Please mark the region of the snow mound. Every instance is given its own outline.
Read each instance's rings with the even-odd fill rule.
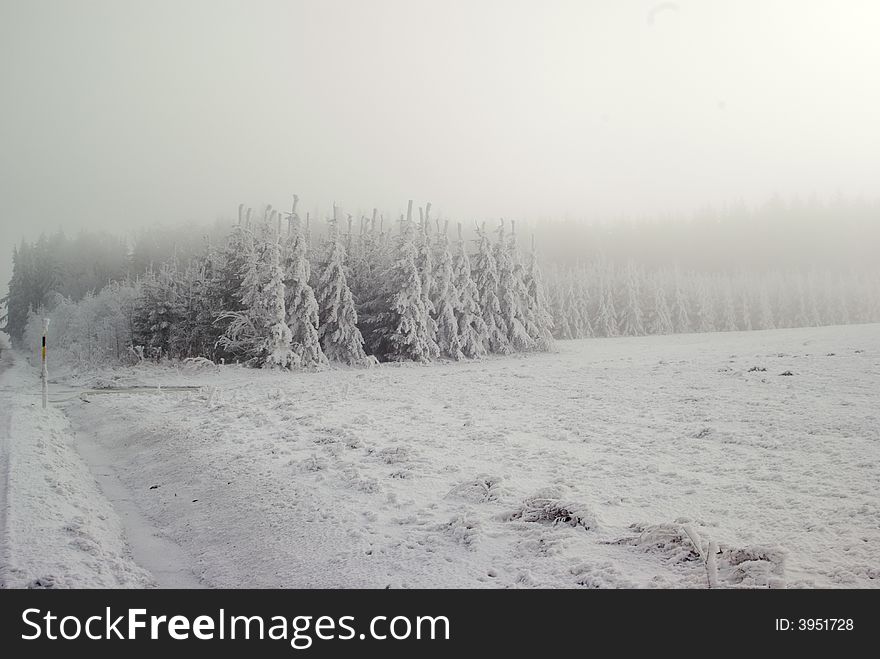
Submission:
[[[729,585],[746,588],[784,588],[786,584],[785,573],[786,553],[784,549],[778,546],[770,546],[756,545],[743,548],[722,550],[719,560],[719,574]]]
[[[595,529],[598,525],[595,514],[589,507],[584,504],[566,500],[561,498],[561,492],[556,488],[547,488],[539,491],[524,500],[521,506],[503,516],[504,521],[518,521],[554,525],[565,525],[575,527],[581,527],[587,530]]]
[[[700,552],[687,535],[682,525],[675,523],[664,523],[652,525],[641,523],[634,523],[628,527],[634,534],[614,540],[611,544],[627,545],[635,547],[642,551],[660,554],[667,563],[671,564],[702,560]]]
[[[629,580],[611,561],[605,561],[598,563],[580,563],[569,570],[575,577],[577,586],[593,589],[624,588],[635,588],[636,584]]]
[[[500,477],[484,474],[480,474],[472,480],[462,482],[454,486],[445,496],[445,498],[455,498],[462,499],[471,503],[481,503],[494,502],[498,501],[504,491],[500,484],[502,480]]]
[[[635,534],[615,540],[612,544],[629,545],[645,552],[659,554],[667,564],[692,564],[695,569],[705,570],[706,585],[715,588],[784,588],[786,584],[785,573],[786,550],[776,545],[757,545],[737,548],[717,544],[700,535],[692,524],[668,523],[649,525],[636,523],[629,527]]]
[[[191,357],[183,360],[181,364],[184,371],[191,372],[198,372],[210,369],[216,369],[216,364],[211,360],[204,357]]]

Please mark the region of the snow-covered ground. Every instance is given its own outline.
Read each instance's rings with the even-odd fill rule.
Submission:
[[[193,369],[147,366],[66,380],[79,386],[202,385],[199,391],[70,395],[55,386],[56,409],[45,420],[31,410],[19,460],[12,460],[10,496],[16,496],[15,474],[34,482],[57,504],[51,480],[64,473],[66,508],[50,521],[40,519],[37,507],[9,501],[12,526],[31,515],[45,527],[67,517],[105,526],[92,534],[111,575],[146,583],[129,562],[118,528],[123,524],[133,555],[160,585],[286,587],[703,587],[707,586],[876,587],[880,584],[880,325],[559,342],[556,353],[427,366],[407,365],[298,374],[261,372],[234,367]],[[27,543],[18,550],[22,579],[50,572],[60,584],[76,585],[81,565],[73,562],[23,570],[47,555],[23,557]],[[77,431],[74,443],[116,508],[110,510],[67,441],[61,409]],[[34,387],[36,375],[16,366],[3,383],[26,376]],[[20,416],[13,408],[13,436]]]

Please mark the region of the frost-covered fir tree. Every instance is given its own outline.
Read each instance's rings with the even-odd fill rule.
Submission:
[[[600,298],[598,308],[595,330],[597,335],[607,337],[614,337],[619,335],[612,285],[607,279],[603,278],[600,283]]]
[[[212,309],[217,309],[215,296],[207,280],[206,266],[211,262],[207,259],[194,259],[185,266],[182,276],[178,276],[177,283],[180,313],[173,325],[170,340],[172,353],[181,358],[192,357],[212,358],[213,354],[211,347],[212,321]],[[210,306],[214,302],[215,306]]]
[[[582,319],[574,274],[566,278],[567,282],[565,286],[560,327],[560,337],[564,339],[574,339],[583,338],[586,334],[582,323]]]
[[[529,334],[528,329],[527,297],[516,247],[515,234],[512,240],[506,239],[503,219],[498,228],[498,240],[495,246],[495,258],[498,275],[498,296],[501,313],[507,332],[507,337],[510,347],[517,351],[531,350],[534,346],[534,341]]]
[[[563,296],[562,285],[560,282],[560,274],[556,268],[551,267],[548,278],[547,295],[548,304],[553,321],[553,336],[556,338],[561,338],[562,313],[564,297]]]
[[[776,327],[769,293],[767,289],[766,285],[761,285],[759,295],[759,310],[758,325],[759,329],[774,329]]]
[[[797,277],[794,283],[795,301],[795,308],[796,308],[793,327],[809,327],[811,324],[809,318],[808,303],[806,291],[802,278]]]
[[[546,296],[535,245],[534,235],[532,235],[528,264],[524,275],[527,300],[527,306],[531,312],[529,333],[535,344],[539,350],[548,351],[552,349],[554,345],[552,333],[553,327],[553,319],[549,303]]]
[[[575,280],[573,293],[575,297],[574,302],[575,307],[574,311],[577,315],[578,333],[578,338],[588,338],[594,336],[594,332],[591,319],[591,299],[589,283],[589,276],[586,268],[580,268],[575,271]]]
[[[642,317],[642,312],[640,302],[639,281],[638,272],[633,263],[627,265],[626,276],[625,304],[619,325],[620,333],[625,336],[639,336],[645,333]]]
[[[133,321],[134,328],[133,337],[135,344],[144,348],[144,354],[157,360],[172,355],[172,340],[174,327],[183,316],[183,311],[178,283],[177,266],[176,261],[160,265],[158,272],[149,269],[141,281],[140,296],[137,303]]]
[[[357,306],[363,305],[373,294],[379,272],[381,273],[382,255],[378,253],[378,235],[377,231],[378,217],[378,211],[374,208],[370,219],[362,218],[357,244],[358,248],[356,255],[349,257],[351,275],[349,279],[349,284]]]
[[[673,324],[676,332],[680,333],[684,333],[692,331],[690,305],[686,294],[685,293],[680,274],[676,271],[673,278],[674,284],[672,315]]]
[[[739,306],[740,310],[739,315],[739,327],[741,330],[748,331],[752,330],[751,301],[748,289],[744,286],[742,286],[740,292],[740,297]]]
[[[417,254],[416,261],[421,278],[422,294],[428,304],[434,299],[435,276],[433,247],[430,232],[430,215],[431,205],[429,201],[423,210],[420,206],[419,211],[420,218],[418,235],[416,239]],[[429,312],[433,311],[432,307],[429,307]]]
[[[263,294],[266,300],[268,329],[263,349],[262,366],[266,368],[275,368],[288,369],[297,365],[297,357],[292,348],[292,333],[287,324],[287,315],[285,305],[285,295],[284,274],[281,263],[280,235],[270,241],[267,249],[269,260],[269,273]]]
[[[459,335],[458,318],[461,314],[461,296],[456,289],[452,255],[449,248],[448,231],[448,223],[445,222],[442,233],[438,225],[437,256],[433,281],[435,315],[437,343],[442,355],[457,360],[464,356]]]
[[[479,303],[483,319],[486,326],[486,340],[485,347],[489,352],[506,354],[512,351],[507,337],[508,335],[507,327],[503,318],[498,296],[499,290],[498,273],[491,243],[485,229],[485,225],[477,227],[478,245],[478,250],[474,258],[473,271],[474,280],[479,294]]]
[[[737,327],[735,302],[731,283],[728,281],[722,284],[723,290],[722,299],[721,322],[720,329],[723,331],[736,331]]]
[[[387,347],[383,356],[385,360],[427,362],[439,357],[439,349],[431,331],[432,323],[426,306],[421,283],[421,274],[417,266],[417,251],[414,241],[413,224],[409,210],[407,221],[401,220],[401,228],[393,263],[387,276],[388,296],[387,324],[384,330],[384,343]]]
[[[326,257],[322,265],[316,289],[316,295],[320,321],[318,335],[324,356],[329,360],[351,365],[365,365],[369,360],[364,350],[364,340],[358,327],[358,317],[353,296],[347,281],[345,266],[345,249],[340,239],[335,215],[329,226]]]
[[[420,276],[422,296],[423,302],[428,312],[427,322],[429,334],[436,340],[437,332],[437,323],[435,319],[435,313],[434,300],[436,295],[434,278],[435,274],[432,242],[429,229],[431,203],[427,202],[425,209],[419,208],[420,218],[418,235],[416,239],[416,246],[417,250],[416,263]]]
[[[822,325],[822,321],[816,294],[815,281],[813,277],[808,277],[805,283],[806,311],[807,326],[817,327]]]
[[[253,366],[272,368],[289,368],[295,364],[295,356],[291,348],[291,334],[286,322],[286,311],[284,307],[284,288],[279,237],[273,227],[277,214],[273,214],[267,209],[263,222],[243,228],[241,245],[243,250],[243,270],[240,293],[241,297],[241,310],[226,312],[223,317],[228,320],[228,327],[219,342],[229,353]]]
[[[663,283],[658,275],[651,278],[651,285],[653,292],[651,297],[652,301],[648,315],[647,328],[648,333],[657,335],[670,334],[674,332],[674,328],[667,302]]]
[[[293,207],[288,216],[288,231],[283,247],[283,267],[287,323],[292,335],[292,346],[297,358],[297,366],[304,368],[316,368],[326,363],[327,359],[322,349],[318,333],[319,313],[317,301],[311,285],[311,271],[306,244],[297,210],[298,197],[294,196]]]
[[[472,276],[469,258],[462,235],[461,223],[458,227],[458,243],[453,265],[455,289],[459,298],[456,317],[460,347],[464,356],[472,359],[480,357],[486,353],[486,346],[489,340],[487,328],[483,319],[479,303],[479,292]]]
[[[695,328],[697,332],[714,332],[716,328],[712,291],[707,281],[702,277],[697,277],[694,282],[695,292],[695,313],[696,317]]]
[[[837,277],[834,288],[834,292],[832,300],[832,313],[836,324],[849,324],[851,321],[850,304],[848,292],[848,288],[842,275]]]

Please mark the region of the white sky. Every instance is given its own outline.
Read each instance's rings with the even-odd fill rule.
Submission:
[[[60,227],[73,234],[80,226],[128,228],[154,222],[207,221],[234,214],[237,203],[286,205],[295,191],[309,209],[336,201],[352,208],[402,209],[407,198],[432,201],[440,213],[452,217],[580,217],[677,212],[739,200],[759,203],[775,193],[785,196],[877,195],[880,172],[880,4],[872,1],[771,1],[507,0],[173,1],[0,0],[0,289],[5,289],[12,242]]]

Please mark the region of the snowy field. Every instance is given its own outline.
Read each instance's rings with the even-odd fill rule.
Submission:
[[[0,378],[11,419],[4,443],[9,480],[5,540],[7,585],[22,586],[42,577],[59,585],[98,584],[231,587],[872,587],[880,585],[880,324],[821,328],[558,342],[555,353],[423,366],[409,365],[291,374],[242,369],[140,367],[92,376],[64,377],[53,389],[55,408],[45,420],[35,413],[39,400],[36,373],[20,358]],[[197,391],[78,394],[78,387],[200,385]],[[42,544],[21,530],[40,503],[57,512],[42,521]]]

